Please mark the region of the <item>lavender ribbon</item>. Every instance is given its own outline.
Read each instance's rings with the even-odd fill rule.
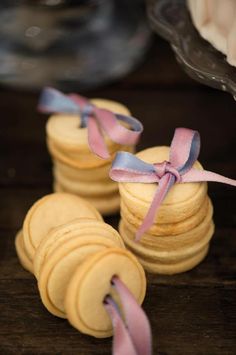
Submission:
[[[114,113],[108,110],[99,108],[94,105],[86,98],[75,94],[66,95],[52,88],[44,88],[39,99],[38,110],[44,113],[67,113],[80,115],[81,119],[81,127],[88,127],[88,141],[91,151],[95,154],[104,159],[110,158],[110,155],[104,141],[103,133],[106,133],[112,141],[122,145],[135,145],[138,141],[143,129],[142,123],[133,117],[132,117]],[[126,123],[131,127],[129,129],[120,124],[120,120]]]
[[[111,296],[107,296],[104,301],[104,305],[111,319],[113,327],[113,355],[151,355],[152,342],[150,325],[146,315],[133,296],[121,280],[117,277],[113,277],[112,284],[119,296],[126,324],[124,323],[118,306],[112,298]]]
[[[169,161],[165,161],[161,163],[151,164],[145,162],[130,153],[124,152],[118,152],[114,161],[109,175],[114,181],[123,182],[159,183],[157,189],[147,214],[144,219],[142,224],[136,234],[136,241],[140,240],[141,236],[150,228],[154,221],[157,212],[171,187],[176,183],[212,181],[236,186],[236,180],[230,179],[218,174],[209,171],[192,168],[199,155],[200,149],[200,137],[199,132],[184,128],[177,128],[176,130],[171,144],[169,156]]]

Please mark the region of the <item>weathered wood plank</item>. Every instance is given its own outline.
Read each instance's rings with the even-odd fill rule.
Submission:
[[[151,323],[153,331],[154,354],[215,354],[235,354],[236,349],[235,338],[235,314],[236,310],[235,287],[224,286],[212,287],[196,287],[169,285],[157,285],[149,285],[147,297],[144,306]],[[70,326],[66,321],[54,317],[45,310],[38,297],[36,284],[30,280],[1,280],[0,285],[0,302],[1,306],[0,331],[0,353],[5,354],[83,354],[109,354],[111,350],[111,340],[97,340],[79,333]]]

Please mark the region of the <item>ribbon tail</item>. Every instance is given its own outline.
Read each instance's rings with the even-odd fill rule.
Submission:
[[[112,350],[113,355],[122,355],[126,354],[133,355],[139,355],[136,350],[128,330],[125,325],[121,317],[118,309],[114,301],[109,297],[108,297],[105,303],[105,307],[111,319],[113,327],[113,352]]]
[[[119,144],[124,145],[135,145],[138,141],[143,128],[142,124],[139,121],[132,117],[116,114],[105,109],[99,109],[95,107],[96,116],[102,128],[110,138],[110,139]],[[126,123],[131,127],[127,128],[118,121],[122,121]]]
[[[175,183],[175,177],[170,174],[166,174],[160,179],[158,187],[155,194],[152,202],[150,206],[147,214],[144,219],[142,224],[139,228],[137,232],[135,237],[135,241],[138,242],[141,238],[141,237],[151,226],[153,224],[156,213],[163,201],[172,185]]]
[[[89,146],[92,152],[98,156],[104,159],[109,159],[110,155],[105,144],[104,139],[95,118],[91,116],[88,119],[88,140]]]
[[[122,304],[125,316],[126,323],[128,328],[134,344],[137,350],[139,355],[151,355],[152,349],[152,342],[151,329],[149,321],[145,313],[128,289],[118,277],[113,277],[112,281],[120,297]]]
[[[182,176],[182,182],[199,182],[208,181],[221,183],[226,184],[233,186],[236,186],[236,180],[228,178],[216,173],[204,170],[200,170],[192,168],[192,169]]]

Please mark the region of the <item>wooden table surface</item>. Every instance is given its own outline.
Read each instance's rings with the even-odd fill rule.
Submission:
[[[36,112],[37,94],[0,88],[0,105],[1,119],[0,140],[1,144],[0,155],[0,254],[0,355],[15,354],[111,354],[111,339],[98,340],[80,334],[65,321],[54,317],[45,310],[39,298],[35,279],[19,265],[14,248],[14,236],[22,224],[25,214],[34,201],[52,190],[51,162],[45,144],[45,126],[46,118]],[[144,308],[150,320],[153,334],[153,353],[165,355],[210,354],[236,354],[236,225],[236,189],[212,182],[209,186],[209,193],[213,201],[215,211],[214,216],[216,230],[209,253],[205,260],[192,271],[171,277],[166,276],[148,275],[148,288]],[[176,62],[174,56],[167,43],[157,38],[146,60],[135,72],[119,82],[88,93],[88,97],[102,97],[121,101],[129,107],[135,116],[143,121],[145,129],[139,149],[156,145],[168,145],[172,138],[175,127],[180,126],[197,129],[201,132],[202,146],[200,159],[206,169],[236,178],[235,152],[236,148],[235,134],[236,130],[236,103],[228,94],[199,85],[186,76]],[[116,227],[118,221],[118,216],[106,220]]]

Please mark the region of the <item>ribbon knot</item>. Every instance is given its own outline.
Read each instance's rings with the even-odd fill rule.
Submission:
[[[143,130],[142,123],[133,117],[132,117],[114,113],[108,110],[99,108],[91,103],[88,99],[76,94],[65,95],[55,89],[49,88],[45,88],[42,92],[39,100],[38,109],[40,112],[47,113],[67,113],[76,114],[81,116],[81,122],[80,127],[87,127],[88,131],[88,143],[91,151],[95,154],[104,159],[111,158],[105,143],[104,134],[108,135],[111,140],[121,145],[136,145]],[[121,122],[127,123],[130,128],[126,128]]]
[[[155,168],[156,172],[157,175],[160,180],[164,175],[169,174],[170,174],[175,178],[175,182],[178,183],[182,182],[181,181],[181,176],[179,172],[176,168],[172,167],[170,162],[168,161],[164,161],[161,163],[155,163],[153,164]]]
[[[145,232],[150,228],[154,221],[157,212],[171,187],[176,183],[198,182],[211,181],[223,183],[236,186],[236,180],[230,179],[210,171],[194,169],[193,165],[197,160],[200,150],[200,137],[199,132],[184,128],[176,128],[174,136],[171,144],[168,161],[160,163],[150,164],[143,161],[131,154],[126,152],[118,152],[110,170],[110,176],[114,181],[121,182],[127,182],[158,183],[157,188],[147,214],[144,219],[142,224],[136,234],[136,241],[138,241]]]

